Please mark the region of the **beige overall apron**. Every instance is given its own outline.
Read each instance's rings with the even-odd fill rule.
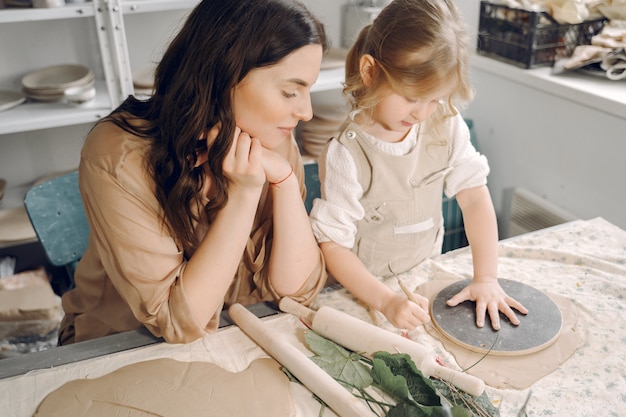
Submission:
[[[360,201],[364,209],[364,218],[357,222],[357,234],[353,250],[372,274],[379,276],[391,276],[389,264],[395,273],[405,272],[427,258],[440,254],[444,235],[442,209],[442,195],[445,175],[449,172],[448,162],[449,146],[440,144],[426,135],[418,135],[417,144],[408,154],[399,156],[386,154],[365,137],[361,131],[353,124],[348,124],[338,140],[348,149],[356,164],[359,180],[364,192]]]

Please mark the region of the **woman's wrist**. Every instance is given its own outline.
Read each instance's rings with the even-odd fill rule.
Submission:
[[[282,178],[274,181],[269,181],[269,185],[273,187],[280,188],[280,184],[284,183],[286,181],[293,175],[294,171],[293,167],[290,167],[290,170],[288,174]]]

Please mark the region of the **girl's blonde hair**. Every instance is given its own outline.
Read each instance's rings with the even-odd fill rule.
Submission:
[[[394,0],[385,7],[371,24],[364,27],[349,52],[346,61],[346,80],[343,91],[354,109],[359,109],[366,112],[372,112],[379,99],[382,88],[389,88],[406,97],[420,97],[450,85],[451,94],[440,103],[428,122],[429,129],[436,131],[445,118],[456,114],[456,108],[467,103],[474,97],[468,77],[469,57],[469,48],[467,30],[456,7],[454,0]],[[360,59],[365,54],[371,55],[377,63],[370,86],[365,86],[361,77],[359,65]]]

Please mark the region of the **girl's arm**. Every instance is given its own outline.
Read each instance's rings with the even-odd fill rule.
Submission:
[[[396,293],[369,272],[354,252],[334,242],[329,241],[320,244],[324,255],[329,273],[351,293],[369,306],[383,313],[394,327],[406,329],[415,329],[418,325],[428,322],[430,318],[427,312],[429,300],[415,293],[415,297],[420,306],[408,300],[404,293]]]
[[[446,303],[450,306],[455,306],[466,300],[476,301],[476,325],[482,328],[484,324],[485,314],[489,314],[493,328],[497,330],[500,328],[499,312],[501,312],[515,325],[520,323],[511,306],[523,314],[527,314],[527,309],[518,302],[506,294],[497,281],[497,265],[498,237],[496,216],[488,189],[484,186],[470,188],[460,191],[456,197],[462,212],[465,226],[465,230],[472,253],[474,273],[473,281],[465,288]]]

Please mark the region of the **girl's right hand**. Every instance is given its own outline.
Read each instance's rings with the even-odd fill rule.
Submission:
[[[430,321],[430,317],[428,313],[428,299],[418,294],[412,294],[419,304],[412,302],[403,294],[399,293],[395,293],[390,300],[381,311],[394,327],[401,329],[413,330],[420,325]]]
[[[252,138],[238,127],[236,127],[232,145],[223,162],[223,170],[230,183],[229,187],[234,189],[259,188],[264,185],[266,176],[262,161],[262,147],[260,142],[257,138]]]

